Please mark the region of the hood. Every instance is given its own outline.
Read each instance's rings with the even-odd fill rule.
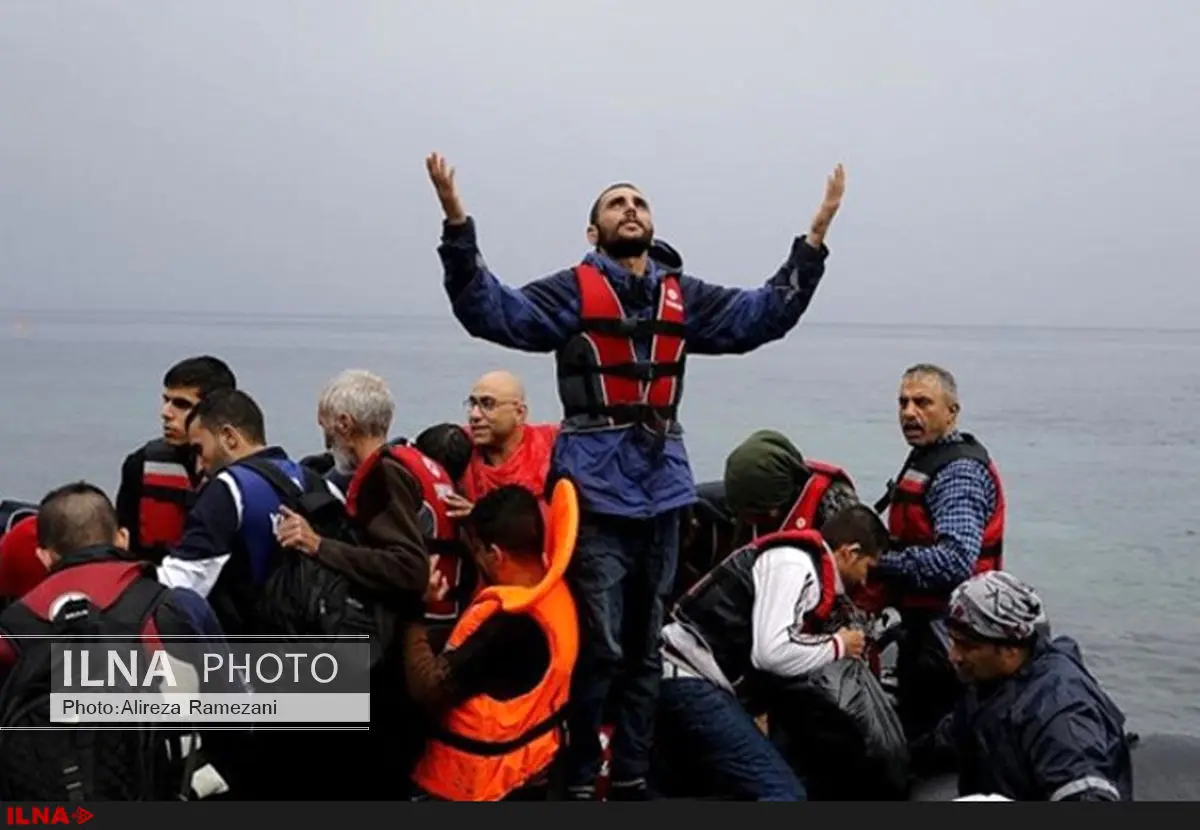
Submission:
[[[681,255],[668,243],[664,240],[654,238],[649,251],[649,256],[669,271],[678,272],[682,271],[683,263]]]

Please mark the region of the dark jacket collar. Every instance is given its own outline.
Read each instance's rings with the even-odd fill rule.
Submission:
[[[97,545],[75,550],[61,557],[50,570],[50,574],[64,569],[80,565],[109,561],[136,561],[132,555],[111,545]]]

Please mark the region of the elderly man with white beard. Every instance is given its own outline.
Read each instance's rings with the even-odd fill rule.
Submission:
[[[432,491],[450,487],[448,475],[411,446],[391,446],[388,437],[395,411],[394,399],[382,377],[364,370],[346,370],[331,380],[318,398],[317,419],[337,472],[348,479],[344,501],[355,530],[353,542],[319,537],[304,518],[286,509],[275,531],[281,546],[302,552],[343,573],[357,587],[359,596],[373,600],[379,643],[385,654],[371,676],[372,705],[370,734],[364,743],[360,736],[327,753],[341,758],[328,773],[341,782],[330,797],[364,799],[388,792],[406,798],[407,776],[425,741],[422,722],[404,687],[404,634],[409,628],[420,625],[430,610],[425,600],[430,583],[429,537],[450,525],[444,509],[430,505]],[[378,754],[386,753],[390,763],[377,764]]]
[[[362,370],[347,370],[329,382],[318,403],[318,421],[338,473],[351,477],[347,492],[347,506],[359,536],[356,544],[319,537],[304,518],[286,510],[276,532],[281,545],[313,556],[331,568],[341,572],[378,604],[395,614],[394,622],[400,626],[419,621],[424,615],[424,596],[429,586],[429,558],[420,515],[425,501],[421,484],[414,472],[392,453],[384,452],[394,413],[394,399],[382,378]]]

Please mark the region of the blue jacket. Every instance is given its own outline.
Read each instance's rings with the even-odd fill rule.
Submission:
[[[1124,715],[1084,666],[1078,644],[1066,636],[1051,640],[1037,639],[1031,660],[1014,676],[985,689],[973,685],[939,728],[935,740],[952,751],[959,766],[959,794],[998,794],[1017,801],[1103,800],[1132,800],[1132,764],[1124,727]]]
[[[159,569],[159,578],[164,584],[190,588],[209,600],[225,628],[232,633],[247,633],[243,626],[261,587],[273,569],[278,548],[274,533],[274,524],[279,514],[281,498],[269,482],[248,468],[235,463],[216,474],[201,490],[187,518],[181,542],[165,556]],[[305,484],[304,469],[278,448],[266,448],[259,455],[273,462],[301,488]]]
[[[504,285],[490,272],[478,248],[473,219],[461,225],[444,224],[439,252],[445,271],[445,286],[454,314],[470,335],[499,345],[530,352],[555,352],[579,332],[580,298],[571,268],[516,288]],[[576,482],[585,510],[634,518],[647,518],[691,504],[695,499],[694,481],[681,434],[670,436],[661,452],[652,451],[653,441],[641,429],[558,435],[551,466],[551,476],[566,475]],[[814,249],[801,238],[794,239],[788,259],[762,287],[751,289],[719,287],[686,275],[680,278],[686,312],[685,342],[688,355],[740,355],[783,337],[800,321],[823,275],[828,248]],[[638,279],[603,254],[593,252],[584,257],[610,279],[627,314],[645,319],[654,315],[658,284],[665,267],[652,260],[647,276]],[[638,343],[639,359],[647,359],[649,344]]]

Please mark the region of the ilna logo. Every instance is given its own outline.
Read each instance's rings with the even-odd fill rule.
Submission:
[[[12,825],[71,824],[83,824],[93,818],[93,813],[81,807],[76,807],[70,814],[63,806],[51,807],[35,807],[7,806],[6,811],[7,824]]]

